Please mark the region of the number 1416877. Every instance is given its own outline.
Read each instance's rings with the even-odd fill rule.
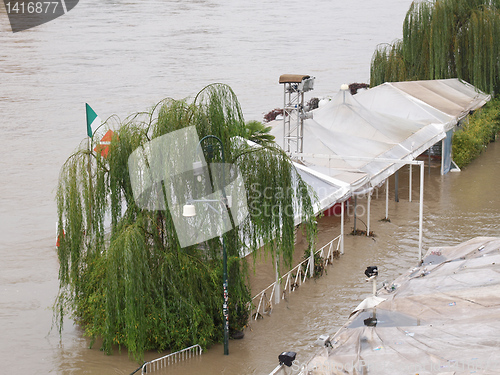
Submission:
[[[35,13],[39,14],[43,13],[45,14],[50,13],[55,13],[56,9],[59,4],[57,1],[53,2],[12,2],[14,3],[8,2],[6,3],[7,13],[12,14],[12,13],[19,14],[27,13],[31,14]]]

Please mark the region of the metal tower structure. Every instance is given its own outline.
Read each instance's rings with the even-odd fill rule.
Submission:
[[[291,156],[295,153],[303,153],[303,123],[305,118],[312,118],[312,113],[305,111],[304,100],[304,93],[313,89],[314,83],[314,78],[307,75],[285,74],[280,76],[279,83],[284,85],[283,134],[283,148],[286,153]]]

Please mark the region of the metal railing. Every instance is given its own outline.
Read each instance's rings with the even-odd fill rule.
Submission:
[[[256,320],[260,317],[271,312],[274,304],[272,303],[278,283],[279,287],[285,279],[286,280],[281,297],[283,299],[292,292],[296,290],[300,285],[306,281],[308,276],[312,278],[311,269],[315,268],[310,266],[312,261],[314,267],[314,257],[311,255],[296,266],[284,275],[277,281],[271,284],[266,288],[252,298],[252,302],[250,310],[250,314],[252,319]],[[319,255],[323,260],[323,267],[326,267],[340,252],[341,236],[339,235],[314,253],[314,255]],[[337,241],[337,245],[334,246],[335,241]],[[255,310],[253,306],[257,306]],[[268,298],[268,293],[270,294]]]
[[[287,374],[285,365],[284,364],[280,364],[268,375],[285,375]]]
[[[156,370],[159,370],[168,366],[168,365],[176,363],[202,354],[202,349],[200,345],[197,344],[181,350],[174,353],[169,354],[165,356],[145,363],[142,367],[142,374],[148,374]]]

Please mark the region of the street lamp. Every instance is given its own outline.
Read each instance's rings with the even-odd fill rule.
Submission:
[[[208,135],[199,140],[198,146],[200,146],[205,139],[212,138],[219,142],[221,149],[221,154],[223,166],[222,171],[222,177],[223,181],[221,189],[223,197],[222,200],[192,200],[183,206],[183,217],[192,217],[196,215],[196,210],[193,204],[195,202],[219,202],[227,209],[231,204],[231,197],[227,197],[226,194],[224,185],[225,181],[225,161],[223,144],[220,138],[214,135]],[[228,287],[227,264],[227,256],[225,240],[222,234],[223,256],[223,313],[224,335],[224,356],[229,354],[228,346],[229,338],[229,323],[228,300]],[[193,165],[193,169],[196,174],[197,170],[201,167],[201,162],[195,162]]]
[[[187,204],[183,206],[183,216],[186,217],[192,217],[196,215],[196,213],[195,206],[192,204]]]

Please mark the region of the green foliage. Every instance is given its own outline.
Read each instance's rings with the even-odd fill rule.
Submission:
[[[259,144],[263,144],[268,143],[274,141],[275,137],[269,133],[271,129],[271,126],[266,126],[262,123],[258,121],[253,120],[246,123],[246,135],[247,139]]]
[[[229,302],[230,328],[240,330],[247,324],[250,293],[247,284],[247,267],[243,253],[258,250],[264,242],[264,250],[290,264],[294,247],[294,216],[301,215],[306,224],[307,236],[312,244],[316,230],[309,187],[300,179],[286,155],[274,145],[251,147],[243,141],[247,134],[241,110],[236,97],[228,86],[216,84],[205,87],[192,103],[169,99],[158,104],[148,112],[137,114],[121,121],[113,137],[107,158],[93,151],[98,139],[82,143],[78,151],[71,155],[61,169],[57,194],[59,248],[58,246],[60,291],[54,310],[61,330],[63,315],[70,314],[81,324],[92,341],[101,337],[104,352],[111,353],[114,348],[126,347],[130,355],[140,362],[145,350],[176,350],[194,344],[205,347],[222,340],[222,258],[221,239],[215,238],[195,246],[180,248],[169,210],[148,211],[137,206],[134,200],[128,169],[128,158],[135,149],[157,137],[175,130],[195,125],[200,138],[210,134],[218,136],[224,144],[225,161],[238,166],[244,178],[250,215],[236,228],[224,234],[228,254]],[[213,154],[212,162],[221,161],[220,149]],[[294,199],[299,202],[298,207],[293,204]]]
[[[500,88],[500,61],[498,57],[500,53],[500,2],[488,0],[437,0],[432,2],[413,2],[408,11],[403,24],[403,39],[392,44],[378,47],[372,58],[370,86],[375,86],[385,82],[426,79],[460,78],[489,93],[497,93]]]
[[[500,100],[496,99],[486,104],[482,109],[477,110],[469,119],[468,123],[455,133],[453,137],[453,159],[457,165],[461,168],[468,164],[474,159],[486,148],[488,144],[496,139],[497,135],[500,131]]]
[[[323,258],[320,254],[315,252],[314,255],[314,259],[313,274],[307,273],[308,277],[313,277],[316,279],[322,276],[325,271],[325,258]],[[304,252],[303,260],[305,260],[309,259],[311,255],[311,251],[307,248]],[[303,266],[304,273],[306,270],[304,269],[309,267],[309,262],[306,262]]]

